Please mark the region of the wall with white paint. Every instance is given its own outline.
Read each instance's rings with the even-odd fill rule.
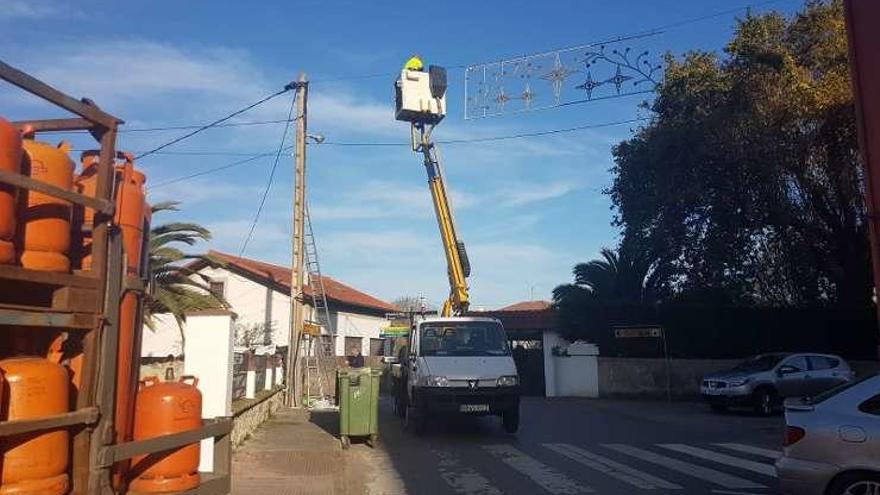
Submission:
[[[286,346],[289,338],[290,312],[290,298],[287,294],[274,290],[222,267],[214,268],[206,267],[199,271],[213,281],[224,283],[224,296],[231,306],[229,309],[237,315],[236,325],[245,327],[264,324],[266,320],[266,303],[267,291],[271,291],[270,321],[272,325],[272,343],[281,346]],[[349,307],[337,311],[335,305],[330,302],[330,317],[336,327],[338,337],[336,341],[336,356],[345,356],[348,350],[344,348],[345,337],[361,337],[363,352],[369,351],[369,338],[379,338],[380,328],[387,325],[387,320],[383,317],[357,312],[357,308]],[[182,352],[180,334],[176,321],[169,315],[156,315],[156,330],[152,331],[145,327],[143,335],[142,357],[164,357],[169,355],[180,356]],[[311,321],[316,321],[315,309],[306,303],[304,318]]]

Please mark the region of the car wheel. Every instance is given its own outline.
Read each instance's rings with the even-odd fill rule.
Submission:
[[[710,407],[713,412],[718,413],[724,413],[728,411],[728,406],[724,404],[710,404]]]
[[[773,390],[766,388],[761,388],[754,392],[753,398],[754,408],[755,412],[763,416],[768,416],[773,413],[776,400],[776,395]]]
[[[830,495],[873,495],[880,492],[880,475],[866,472],[854,473],[846,474],[838,478],[830,485],[827,493]]]
[[[502,426],[505,432],[510,434],[514,434],[518,431],[520,420],[519,408],[513,408],[502,413]]]

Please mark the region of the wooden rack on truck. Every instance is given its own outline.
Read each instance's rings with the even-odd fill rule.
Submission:
[[[48,436],[37,432],[63,432],[62,449],[71,453],[57,452],[59,466],[51,479],[37,480],[40,493],[106,494],[123,492],[127,483],[114,480],[120,462],[145,454],[166,455],[178,448],[209,438],[214,438],[213,473],[202,473],[201,484],[186,493],[213,494],[228,493],[230,486],[230,417],[203,421],[201,427],[179,433],[135,441],[119,442],[114,421],[117,396],[117,371],[119,357],[120,303],[125,292],[143,293],[143,281],[126,275],[125,245],[120,226],[115,218],[115,171],[117,126],[123,121],[104,112],[89,99],[78,100],[0,61],[0,79],[77,116],[68,118],[17,121],[12,124],[27,136],[70,131],[87,131],[99,144],[94,190],[91,194],[35,179],[36,173],[0,169],[0,194],[24,192],[42,198],[75,212],[88,211],[94,215],[90,225],[75,226],[91,239],[89,262],[73,262],[73,268],[50,271],[9,263],[0,265],[0,340],[28,346],[30,341],[49,342],[58,363],[64,363],[69,387],[62,395],[69,398],[69,408],[60,413],[22,419],[8,419],[0,415],[0,458],[10,445],[20,445],[25,439]],[[0,476],[0,484],[16,481],[2,479],[12,467],[5,465]],[[32,212],[29,207],[28,218],[46,218]],[[75,227],[71,235],[76,243],[78,233]],[[0,372],[0,390],[5,385]],[[138,326],[135,337],[141,338]]]

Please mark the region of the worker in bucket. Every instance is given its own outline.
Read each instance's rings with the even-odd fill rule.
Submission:
[[[408,59],[404,65],[404,69],[407,70],[420,71],[424,70],[424,65],[418,54],[412,56]]]

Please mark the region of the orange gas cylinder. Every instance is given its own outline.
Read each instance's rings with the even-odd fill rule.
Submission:
[[[16,188],[6,184],[0,184],[0,264],[10,264],[15,262],[15,247],[13,242],[16,228]],[[19,173],[22,159],[22,141],[20,131],[8,121],[0,117],[0,171]]]
[[[68,202],[34,191],[28,191],[25,211],[22,216],[24,237],[24,241],[21,263],[23,267],[42,271],[69,271],[70,263],[67,253],[70,246],[70,225],[71,207]],[[56,147],[37,141],[26,139],[23,143],[25,154],[23,165],[24,172],[32,178],[71,191],[74,165],[67,155],[70,148],[69,143],[63,142]]]
[[[76,191],[81,194],[94,198],[96,195],[99,154],[99,150],[87,150],[82,153],[80,158],[81,168],[74,181]],[[83,234],[81,245],[81,250],[79,254],[80,260],[80,267],[84,270],[90,270],[91,266],[91,234],[94,222],[94,210],[90,208],[83,208],[83,216],[82,220]]]
[[[196,387],[199,381],[193,376],[182,376],[179,382],[160,382],[158,377],[152,376],[141,381],[141,388],[137,396],[133,439],[136,441],[199,428],[202,424],[201,415],[201,394]],[[187,490],[198,486],[200,482],[198,468],[200,457],[199,443],[194,443],[161,455],[158,461],[141,456],[133,459],[132,464],[130,489],[135,492],[170,492]]]
[[[126,256],[127,274],[137,275],[139,271],[143,245],[143,234],[145,199],[144,185],[146,180],[144,174],[134,168],[133,157],[130,153],[125,152],[118,155],[126,161],[116,166],[117,180],[116,213],[116,222],[121,226]]]
[[[123,295],[120,308],[119,321],[116,404],[115,416],[116,436],[118,443],[131,439],[135,402],[134,391],[136,387],[139,368],[139,354],[135,352],[140,335],[137,326],[140,295],[128,289]],[[123,152],[116,156],[125,161],[115,166],[116,188],[116,211],[115,222],[120,226],[125,250],[126,277],[139,278],[144,240],[145,176],[134,168],[132,153]],[[126,468],[125,463],[120,463],[115,470],[121,474]]]
[[[69,483],[67,474],[69,434],[64,428],[45,432],[10,436],[0,440],[0,495],[19,495],[32,494],[59,495],[67,492]],[[38,357],[16,357],[0,361],[0,369],[5,377],[8,394],[4,394],[8,403],[0,419],[5,420],[31,419],[65,413],[69,410],[68,391],[68,374],[63,366]]]

